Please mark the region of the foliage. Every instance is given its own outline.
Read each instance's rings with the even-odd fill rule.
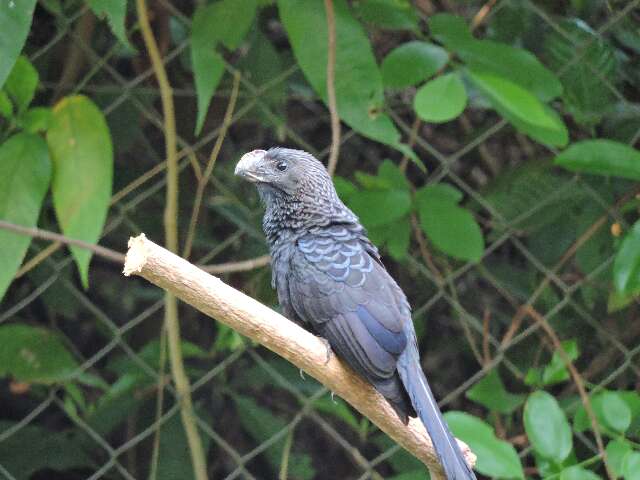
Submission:
[[[640,333],[636,313],[640,290],[639,141],[640,135],[640,18],[629,2],[574,1],[414,2],[407,0],[334,0],[336,43],[335,88],[343,138],[335,185],[342,199],[358,215],[412,304],[424,365],[438,399],[465,383],[465,392],[447,405],[450,428],[478,455],[477,472],[489,478],[599,479],[608,475],[595,442],[594,420],[603,439],[609,470],[624,480],[640,478],[640,396],[637,385]],[[155,470],[158,478],[190,477],[192,466],[167,369],[158,311],[162,293],[148,284],[122,279],[119,267],[79,246],[61,247],[0,227],[0,467],[16,478],[140,478]],[[0,221],[59,232],[64,236],[122,251],[128,236],[144,231],[152,238],[162,239],[164,138],[159,93],[139,31],[134,3],[118,0],[14,0],[0,8]],[[328,30],[324,2],[313,0],[215,0],[151,4],[153,26],[174,93],[180,152],[180,236],[185,239],[193,204],[202,201],[193,241],[193,262],[232,262],[266,253],[260,225],[261,207],[253,189],[233,180],[233,164],[247,150],[278,144],[307,149],[324,161],[330,139],[327,86]],[[358,478],[375,470],[381,477],[406,480],[425,477],[422,465],[339,399],[334,400],[315,382],[225,327],[203,319],[187,308],[181,310],[182,348],[212,478],[252,475],[256,478]],[[226,274],[226,280],[265,303],[277,306],[267,268]],[[220,151],[210,153],[230,98],[234,74],[241,74],[237,106]],[[567,358],[583,378],[591,409],[577,392]],[[195,198],[208,161],[216,166],[202,198]],[[557,350],[540,327],[541,317],[561,340]]]

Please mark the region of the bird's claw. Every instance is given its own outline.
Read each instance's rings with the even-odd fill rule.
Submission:
[[[335,392],[331,391],[331,401],[335,404],[337,405],[338,403],[335,399]]]
[[[302,380],[306,380],[306,377],[305,377],[303,369],[299,369],[299,373]]]
[[[324,363],[325,367],[329,362],[331,358],[332,352],[331,346],[329,342],[326,338],[320,337],[319,337],[323,342],[325,344],[326,350],[326,358]]]

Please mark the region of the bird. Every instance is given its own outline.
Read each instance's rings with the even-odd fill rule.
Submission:
[[[419,417],[426,428],[447,479],[452,480],[469,480],[476,479],[440,411],[421,366],[418,346],[409,303],[404,293],[386,269],[377,248],[369,239],[357,216],[341,201],[323,164],[306,151],[273,146],[269,150],[257,149],[243,155],[235,167],[235,175],[254,184],[265,209],[262,225],[271,255],[272,282],[284,315],[327,341],[332,351],[372,385],[389,403],[403,423],[407,424],[409,417]]]

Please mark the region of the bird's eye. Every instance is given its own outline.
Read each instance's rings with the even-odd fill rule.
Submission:
[[[285,171],[287,168],[287,163],[284,161],[280,161],[276,164],[276,168],[280,171]]]

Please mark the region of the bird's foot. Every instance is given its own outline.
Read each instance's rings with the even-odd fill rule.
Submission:
[[[335,392],[331,391],[331,401],[335,404],[337,405],[338,403],[335,399]]]
[[[299,369],[299,373],[302,380],[306,380],[306,377],[305,377],[303,369]]]
[[[321,339],[325,345],[326,349],[326,358],[324,363],[325,367],[329,362],[331,358],[332,352],[331,346],[329,342],[326,338],[321,337],[317,337]]]

